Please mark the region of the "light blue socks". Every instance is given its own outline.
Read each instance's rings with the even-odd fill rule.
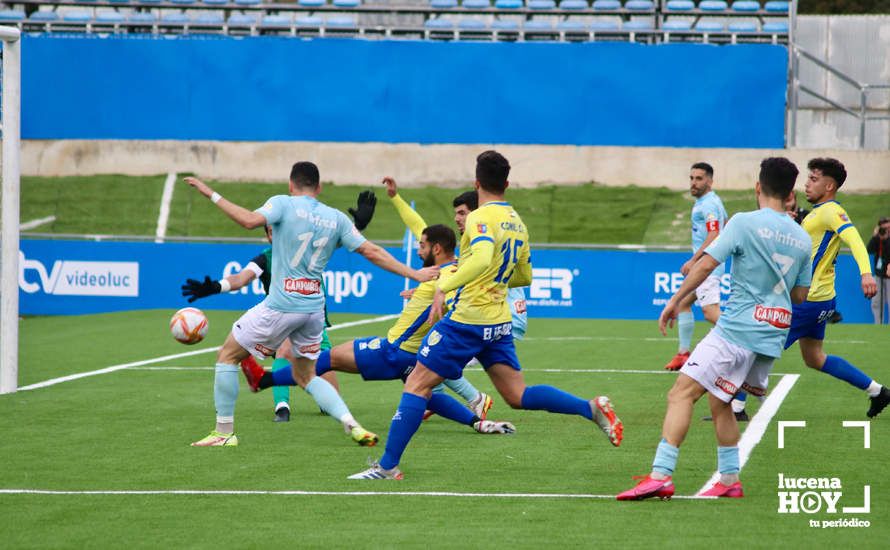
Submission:
[[[690,351],[695,322],[693,313],[690,311],[688,312],[680,312],[677,318],[679,342],[679,350],[684,351]]]

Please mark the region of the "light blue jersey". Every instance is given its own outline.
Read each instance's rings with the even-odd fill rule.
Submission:
[[[768,208],[756,211],[735,214],[717,238],[704,251],[721,263],[732,257],[730,299],[715,328],[721,336],[733,343],[751,351],[777,359],[781,354],[791,321],[792,307],[789,290],[796,286],[809,287],[811,279],[810,257],[811,240],[808,234],[787,215]]]
[[[507,299],[509,303],[512,317],[513,335],[514,340],[521,340],[524,336],[527,330],[527,320],[526,297],[523,287],[508,288]]]
[[[698,198],[693,206],[691,214],[691,224],[692,246],[693,253],[697,251],[703,244],[710,230],[721,231],[726,224],[728,216],[721,200],[714,191],[710,191],[704,195]],[[722,277],[725,270],[724,265],[722,264],[713,271],[712,276]]]
[[[272,229],[272,265],[269,292],[264,302],[270,309],[282,312],[309,313],[324,310],[325,298],[322,282],[323,271],[334,250],[341,245],[353,252],[366,240],[354,226],[351,220],[343,213],[307,196],[278,195],[269,199],[257,212],[263,215]]]

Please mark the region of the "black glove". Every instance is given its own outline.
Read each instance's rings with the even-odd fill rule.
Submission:
[[[221,286],[219,282],[210,279],[206,274],[203,282],[193,279],[187,279],[186,284],[181,286],[182,296],[189,296],[188,302],[191,303],[200,298],[215,294],[221,293]]]
[[[358,195],[357,204],[357,209],[349,208],[348,212],[353,217],[356,228],[360,231],[364,230],[369,224],[373,216],[377,200],[373,190],[365,190]]]

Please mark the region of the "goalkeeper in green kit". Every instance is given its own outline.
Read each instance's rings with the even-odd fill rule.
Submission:
[[[249,284],[258,277],[266,294],[268,294],[270,281],[273,249],[270,245],[250,261],[246,267],[239,272],[216,282],[206,275],[203,281],[188,279],[182,287],[182,295],[187,297],[190,304],[200,298],[225,292],[236,291]],[[376,197],[372,191],[368,190],[359,193],[356,209],[349,208],[348,211],[354,220],[356,228],[360,231],[364,230],[372,219],[376,203]],[[274,422],[286,422],[290,420],[289,394],[290,390],[288,386],[277,386],[273,388]],[[277,350],[272,369],[289,366],[289,361],[284,357],[287,351],[286,347],[292,345],[286,338],[281,347]],[[332,347],[326,329],[322,332],[321,351],[328,350]],[[271,229],[267,224],[265,228],[267,240],[271,243]],[[325,308],[325,327],[331,326],[327,318],[327,311]],[[321,292],[326,292],[323,286]]]

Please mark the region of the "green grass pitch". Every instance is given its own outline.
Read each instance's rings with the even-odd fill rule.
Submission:
[[[654,322],[531,319],[528,339],[517,346],[528,383],[556,385],[581,396],[610,395],[626,427],[623,446],[613,449],[592,424],[575,417],[509,410],[498,396],[490,417],[516,423],[514,436],[484,436],[436,416],[424,424],[403,458],[403,482],[366,482],[345,480],[383,450],[359,448],[299,390],[292,392],[292,422],[273,424],[270,393],[251,394],[243,382],[236,412],[237,448],[189,448],[213,427],[212,352],[171,359],[0,397],[0,540],[5,548],[313,548],[492,547],[496,548],[635,547],[815,547],[886,548],[890,529],[887,459],[890,454],[890,416],[886,413],[870,423],[871,449],[863,449],[863,429],[841,429],[843,420],[864,420],[868,402],[862,392],[803,366],[796,345],[775,365],[772,385],[785,373],[801,374],[741,473],[747,497],[740,500],[683,500],[622,503],[584,495],[612,495],[633,485],[632,475],[647,473],[659,437],[666,393],[676,375],[660,371],[675,349],[675,339],[659,337]],[[209,312],[211,327],[207,340],[190,348],[174,342],[166,329],[171,310],[156,310],[86,316],[25,318],[21,325],[20,386],[122,364],[218,346],[238,312]],[[798,477],[837,477],[843,482],[841,505],[862,506],[864,484],[871,486],[869,514],[778,514],[777,474]],[[830,325],[826,349],[849,359],[880,380],[889,381],[887,327]],[[358,376],[340,375],[341,389],[356,418],[384,438],[401,391],[399,382],[362,382]],[[707,413],[704,401],[697,408],[675,477],[678,495],[692,495],[715,470],[716,454],[711,424],[698,420]],[[389,321],[332,331],[334,344],[363,335],[384,334]],[[871,522],[868,528],[815,528],[809,522],[854,517]],[[785,449],[777,449],[776,421],[806,420],[807,429],[787,431]],[[85,491],[174,491],[192,491],[196,494],[81,494]],[[212,494],[208,491],[302,491],[328,494]],[[494,391],[483,372],[471,369],[467,377],[483,391]],[[11,489],[72,491],[78,494],[10,494]],[[336,315],[334,324],[360,318],[353,315]],[[430,492],[466,493],[462,496],[429,496]],[[697,324],[696,338],[704,336],[705,323]]]
[[[507,196],[529,228],[533,243],[577,243],[675,245],[689,246],[691,200],[689,193],[662,188],[613,187],[589,184],[578,186],[548,186],[532,189],[510,189]],[[51,178],[27,177],[22,179],[22,222],[55,215],[56,220],[33,230],[43,233],[105,234],[154,236],[165,177],[105,176]],[[248,232],[229,221],[207,200],[184,184],[179,176],[171,202],[167,236],[214,237],[262,237],[261,231]],[[859,195],[841,193],[840,199],[866,242],[878,218],[890,212],[890,193]],[[401,190],[403,198],[416,201],[416,209],[430,223],[452,223],[452,200],[461,190],[427,187]],[[222,195],[247,208],[258,208],[270,195],[286,193],[286,183],[276,184],[209,182]],[[381,186],[376,189],[379,204],[373,221],[364,234],[372,240],[397,240],[403,237],[404,227]],[[355,204],[356,195],[365,187],[344,185],[325,185],[321,197],[323,201],[344,211]],[[717,188],[730,215],[755,208],[753,190],[724,191]],[[798,199],[800,204],[806,205],[799,182]]]

